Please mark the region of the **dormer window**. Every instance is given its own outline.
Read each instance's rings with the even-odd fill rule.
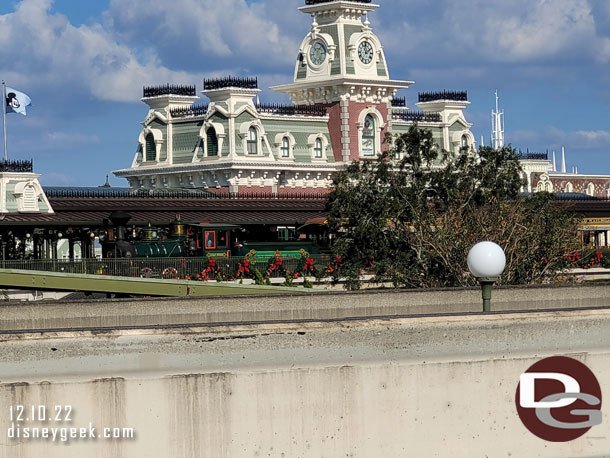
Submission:
[[[32,181],[22,182],[16,184],[14,194],[18,203],[18,211],[21,213],[40,213],[39,204],[39,196],[42,194],[40,189],[36,187]]]
[[[469,146],[468,141],[468,137],[465,133],[461,138],[461,147],[463,148],[467,148]]]
[[[314,157],[318,159],[324,158],[323,157],[323,146],[321,138],[317,138],[314,145]]]
[[[258,153],[258,135],[257,131],[255,127],[250,127],[248,132],[247,143],[247,153],[250,155],[257,155]]]
[[[145,141],[146,153],[145,155],[146,161],[155,161],[156,159],[156,143],[154,137],[152,133],[148,133],[146,136]]]
[[[213,157],[218,156],[219,153],[218,140],[214,127],[210,127],[207,131],[206,135],[207,151],[207,157]]]
[[[290,157],[290,141],[288,137],[283,137],[280,150],[281,152],[281,156],[282,158],[286,158]]]
[[[313,134],[308,137],[308,143],[311,161],[327,161],[327,150],[329,146],[327,137],[322,133]]]

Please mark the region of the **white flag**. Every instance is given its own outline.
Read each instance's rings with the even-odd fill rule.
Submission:
[[[26,117],[26,106],[31,105],[31,101],[30,97],[23,93],[6,86],[6,113],[18,113],[22,114]]]

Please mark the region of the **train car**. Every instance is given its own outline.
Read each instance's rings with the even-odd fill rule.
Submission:
[[[109,223],[99,235],[104,258],[127,258],[202,257],[219,258],[235,256],[242,257],[250,255],[260,260],[267,259],[278,252],[284,257],[300,257],[303,249],[310,254],[317,254],[322,251],[316,240],[309,240],[306,234],[299,234],[296,227],[276,226],[264,226],[244,227],[235,225],[207,224],[186,224],[181,221],[179,216],[166,228],[152,227],[126,229],[130,216],[123,212],[113,212],[109,218]]]

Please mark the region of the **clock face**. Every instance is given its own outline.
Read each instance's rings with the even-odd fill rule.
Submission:
[[[358,50],[358,54],[361,61],[365,64],[370,64],[373,59],[374,51],[371,43],[367,41],[363,41],[359,46]]]
[[[321,65],[325,61],[326,57],[326,47],[322,43],[318,41],[313,44],[310,50],[310,59],[314,65]]]

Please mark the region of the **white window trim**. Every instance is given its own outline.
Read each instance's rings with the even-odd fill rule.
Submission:
[[[539,177],[539,180],[536,187],[536,191],[539,192],[543,192],[545,191],[553,194],[554,190],[553,184],[550,180],[548,174],[544,174]]]
[[[210,161],[222,159],[222,150],[226,136],[224,125],[218,123],[207,121],[202,127],[199,134],[200,142],[201,147],[198,145],[195,149],[192,162]],[[207,135],[209,128],[214,128],[218,143],[218,156],[208,156]],[[203,157],[198,159],[198,150],[202,147],[203,151]]]
[[[245,157],[261,157],[265,156],[263,151],[264,139],[266,133],[259,119],[254,121],[252,122],[243,123],[240,127],[240,131],[239,135],[242,141],[242,150]],[[250,128],[256,129],[257,133],[257,154],[248,154],[247,148],[248,142],[248,136]]]
[[[17,183],[13,192],[14,195],[18,203],[18,213],[40,213],[39,201],[40,197],[43,193],[42,188],[34,181],[26,181]],[[30,206],[26,206],[26,200],[25,195],[27,189],[33,189],[33,199]]]
[[[459,154],[460,150],[462,147],[462,140],[465,135],[467,138],[468,146],[472,152],[475,146],[475,139],[473,134],[469,131],[463,130],[465,131],[460,131],[452,133],[451,141],[455,155]]]
[[[310,156],[312,162],[327,162],[327,152],[329,144],[328,138],[322,133],[313,134],[308,137],[308,145]],[[320,158],[315,157],[315,144],[318,139],[322,141],[322,157]]]
[[[586,185],[585,193],[590,196],[594,196],[595,194],[595,187],[594,183],[590,182]],[[591,193],[588,192],[591,190]]]
[[[358,149],[359,157],[365,159],[373,159],[377,157],[381,154],[381,133],[386,125],[383,120],[383,116],[381,114],[375,107],[371,107],[362,111],[359,116],[357,125],[358,131]],[[370,156],[364,156],[362,151],[363,135],[363,131],[366,118],[369,114],[372,116],[375,123],[375,148],[374,155]]]
[[[142,157],[141,162],[137,161],[138,157],[138,153],[137,151],[132,166],[134,167],[140,165],[153,165],[160,162],[160,158],[161,148],[164,142],[163,137],[163,132],[158,129],[144,128],[140,134],[139,139],[139,143],[142,150]],[[146,161],[146,137],[150,134],[152,134],[155,141],[156,155],[154,161]]]
[[[284,132],[276,135],[274,140],[274,144],[277,154],[278,160],[287,161],[295,161],[294,154],[294,150],[296,145],[296,141],[293,135],[289,132]],[[284,138],[288,138],[289,144],[289,157],[282,157],[282,142]]]

